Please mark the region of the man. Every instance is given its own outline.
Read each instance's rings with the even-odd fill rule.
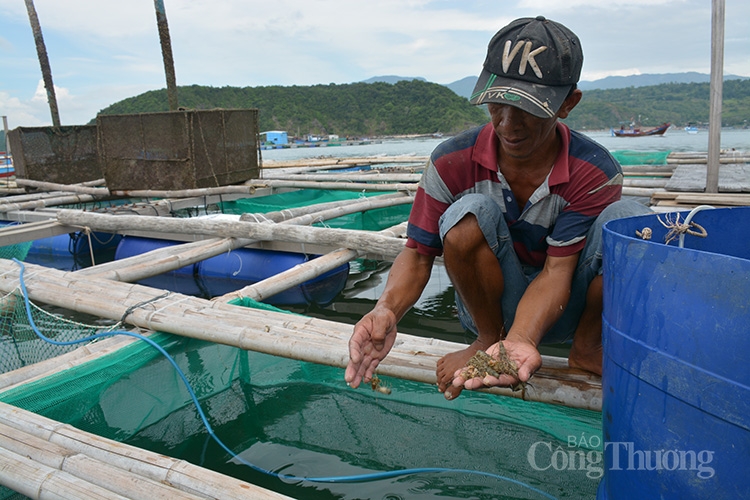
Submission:
[[[582,94],[576,87],[584,58],[577,36],[561,24],[539,17],[519,19],[500,30],[489,43],[487,56],[471,100],[472,104],[487,104],[491,123],[458,135],[437,147],[421,180],[409,220],[407,245],[393,263],[384,292],[373,309],[356,324],[349,344],[350,359],[344,379],[354,387],[371,378],[377,366],[394,345],[398,321],[418,299],[429,278],[435,256],[443,254],[445,268],[454,286],[461,325],[478,335],[466,349],[444,356],[437,364],[438,387],[448,400],[457,396],[464,387],[471,389],[487,385],[511,385],[519,381],[508,375],[462,380],[460,370],[480,348],[497,358],[500,340],[518,367],[518,379],[525,382],[542,364],[538,343],[572,341],[569,364],[601,375],[601,225],[607,220],[648,210],[620,204],[622,169],[605,148],[560,123],[580,101]]]

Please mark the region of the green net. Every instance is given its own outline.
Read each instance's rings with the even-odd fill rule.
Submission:
[[[31,241],[9,245],[0,246],[0,258],[5,259],[13,259],[13,258],[24,261],[31,247],[32,243]],[[15,223],[9,223],[0,221],[0,228],[9,227],[15,225]]]
[[[39,338],[29,324],[27,310],[22,297],[17,291],[0,297],[0,374],[53,358],[76,349],[79,345],[73,345],[63,346],[51,344]],[[30,314],[40,332],[46,336],[60,342],[66,342],[90,336],[108,329],[100,325],[96,326],[86,325],[53,315],[30,302]]]
[[[27,242],[4,246],[0,247],[0,258],[5,259],[17,259],[23,261],[26,257],[31,247],[32,243],[31,241]]]
[[[151,338],[164,348],[186,374],[217,436],[237,455],[261,468],[300,477],[343,476],[417,468],[445,468],[444,472],[378,478],[353,484],[335,481],[331,483],[291,482],[250,469],[211,440],[186,390],[168,360],[144,342],[135,341],[112,353],[0,393],[0,400],[96,434],[182,459],[296,498],[465,498],[488,499],[519,498],[593,498],[601,475],[601,413],[466,391],[455,401],[446,401],[434,386],[382,377],[392,393],[386,395],[363,386],[355,390],[343,383],[343,370],[157,332]],[[84,329],[53,315],[36,320],[57,337],[84,335],[99,328]],[[19,299],[5,313],[13,323],[23,323],[23,315],[17,314]],[[29,340],[30,328],[15,324],[13,336]],[[13,498],[14,493],[6,489],[0,498]]]
[[[667,159],[671,151],[643,151],[622,150],[618,151],[612,151],[611,153],[620,164],[624,166],[645,165],[667,165]]]
[[[348,200],[385,194],[384,192],[363,192],[308,189],[259,197],[247,198],[220,204],[223,212],[229,214],[266,213],[316,204]],[[315,224],[317,226],[375,231],[386,229],[407,220],[412,204],[405,204],[392,207],[379,208],[347,215]]]

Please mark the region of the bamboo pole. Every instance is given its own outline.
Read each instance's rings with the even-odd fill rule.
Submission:
[[[359,204],[364,200],[357,197],[357,199],[327,202],[280,210],[262,214],[252,213],[245,213],[240,216],[240,221],[255,222],[275,222],[279,223],[286,220],[295,218],[306,215],[353,204]],[[402,198],[406,195],[403,193],[395,193],[391,194],[384,194],[378,195],[368,198],[370,200],[386,200],[394,198]],[[357,205],[351,213],[368,209],[371,205]]]
[[[167,86],[167,93],[169,108],[170,112],[178,110],[178,98],[173,56],[166,12],[163,0],[154,0],[154,3],[158,30],[162,52]]]
[[[249,286],[213,299],[219,301],[228,302],[236,298],[247,297],[259,301],[265,300],[275,295],[339,267],[359,257],[359,251],[343,248],[314,259],[309,260],[292,268]]]
[[[214,299],[219,301],[228,302],[236,298],[247,297],[258,301],[262,301],[274,295],[331,271],[348,262],[360,257],[364,253],[356,250],[342,248],[306,262],[254,284]],[[405,223],[378,232],[379,234],[394,235],[403,227]]]
[[[418,187],[418,183],[411,183],[367,184],[351,182],[327,182],[277,180],[273,179],[266,180],[262,179],[256,179],[251,181],[252,185],[259,186],[265,186],[275,188],[325,189],[336,190],[365,191],[416,191]]]
[[[158,249],[142,254],[78,270],[74,272],[80,275],[126,282],[134,282],[181,268],[220,254],[225,253],[252,244],[253,240],[230,238],[213,238],[213,239],[181,244]]]
[[[723,72],[724,50],[724,32],[725,0],[712,0],[711,61],[710,94],[709,137],[707,160],[706,193],[718,193],[719,183],[720,149],[722,116]]]
[[[26,210],[42,208],[52,206],[79,203],[85,203],[97,200],[98,198],[94,196],[86,194],[74,194],[41,199],[39,200],[16,203],[0,203],[0,213],[21,210]]]
[[[162,291],[143,286],[81,277],[73,274],[26,263],[25,283],[31,300],[102,317],[118,320],[128,311],[127,322],[136,326],[284,357],[343,368],[348,363],[348,341],[352,326],[314,318],[301,317],[270,311],[260,311],[173,293],[163,296]],[[543,367],[534,375],[531,386],[524,392],[494,387],[487,392],[531,400],[597,410],[601,410],[601,386],[599,377],[569,368],[564,359],[543,356]],[[435,385],[437,361],[446,354],[463,349],[465,345],[434,339],[426,339],[401,333],[389,355],[378,367],[381,374]],[[0,289],[8,293],[19,285],[19,266],[12,261],[0,260]]]
[[[166,487],[175,498],[248,498],[262,500],[280,500],[288,497],[222,474],[193,465],[187,462],[151,452],[92,434],[4,403],[0,403],[0,422],[5,428],[22,432],[30,437],[47,443],[47,451],[53,451],[66,457],[77,457],[70,468],[79,474],[95,476],[106,483],[106,472],[116,472],[119,477],[123,477],[123,471],[129,472],[126,482],[119,485],[129,491],[127,482],[132,481],[148,485],[161,484],[153,493],[164,492]],[[12,465],[15,469],[3,475],[6,466],[0,468],[0,482],[32,498],[63,498],[78,499],[123,498],[94,484],[82,481],[71,474],[33,461],[18,454],[0,449],[0,453],[13,460]],[[34,494],[40,490],[31,481],[39,477],[33,469],[42,469],[49,476],[58,476],[77,485],[81,489],[66,497],[52,495],[55,493],[62,494],[70,490],[59,480],[50,484],[43,494]],[[98,471],[91,467],[98,462],[106,470]],[[46,485],[47,480],[39,478]]]
[[[396,163],[419,163],[423,164],[427,162],[430,157],[422,156],[400,155],[402,156],[381,156],[350,158],[319,158],[288,160],[268,160],[264,161],[264,168],[284,168],[304,166],[315,167],[325,167],[365,165],[385,164]]]
[[[226,237],[247,238],[268,241],[276,240],[290,242],[332,245],[366,251],[368,254],[379,255],[394,258],[403,249],[404,241],[363,231],[332,228],[304,227],[285,224],[269,224],[233,221],[202,219],[175,219],[160,217],[121,215],[115,216],[68,210],[59,210],[57,216],[59,221],[64,224],[85,227],[98,231],[109,232],[119,232],[131,230],[193,234]]]
[[[25,179],[17,179],[16,183],[21,186],[27,186],[50,191],[57,191],[81,193],[102,197],[111,195],[109,191],[106,187],[93,187],[82,184],[74,184],[70,185]]]
[[[264,176],[264,180],[273,179],[295,181],[309,181],[324,182],[328,181],[335,182],[358,182],[369,183],[374,182],[387,183],[410,182],[418,183],[422,176],[421,174],[403,173],[373,173],[351,174],[327,174],[320,173],[316,174],[291,174],[274,176],[272,177]]]
[[[644,196],[651,196],[652,194],[661,190],[660,188],[654,188],[632,187],[624,186],[622,189],[622,195],[627,196],[637,196],[635,197]]]
[[[0,242],[2,242],[2,246],[16,244],[59,235],[74,232],[78,229],[61,224],[55,221],[46,220],[46,221],[33,222],[20,225],[10,225],[3,227],[0,226]]]
[[[255,194],[257,188],[263,186],[263,182],[259,180],[256,184],[232,185],[206,188],[202,188],[179,190],[116,190],[109,192],[114,196],[122,197],[163,198],[182,198],[199,197],[226,194],[242,194],[251,195]]]
[[[48,104],[50,109],[53,127],[60,127],[61,125],[58,106],[52,76],[50,64],[39,21],[33,0],[25,0],[27,10],[35,42],[39,62],[47,95]]]
[[[183,244],[155,250],[140,255],[79,270],[77,274],[127,282],[132,282],[181,268],[220,254],[256,243],[257,240],[238,238],[214,238],[197,242]],[[322,206],[327,209],[311,213],[309,207],[303,207],[297,211],[291,210],[289,214],[300,214],[280,223],[285,224],[307,224],[369,209],[411,202],[409,195],[398,193],[393,195],[382,195],[362,200],[348,200],[343,204],[339,202],[319,204],[312,206],[318,208]],[[277,211],[277,215],[271,214],[271,218],[282,218],[285,214]]]
[[[5,450],[27,458],[37,464],[61,471],[109,492],[134,500],[166,500],[173,499],[197,500],[204,497],[185,492],[110,464],[71,451],[33,435],[0,423],[0,453]]]

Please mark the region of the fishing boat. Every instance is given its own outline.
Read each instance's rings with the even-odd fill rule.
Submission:
[[[618,129],[611,128],[612,135],[618,137],[640,137],[647,136],[664,135],[672,123],[666,122],[659,126],[647,129],[644,129],[640,127],[634,127],[626,128],[622,127]]]
[[[14,168],[12,162],[12,156],[4,151],[0,151],[0,178],[9,177],[15,174]]]

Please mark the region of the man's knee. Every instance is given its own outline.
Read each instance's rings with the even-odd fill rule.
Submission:
[[[443,241],[444,252],[447,254],[453,254],[457,253],[462,254],[467,253],[480,244],[486,244],[485,238],[479,226],[476,216],[472,213],[467,213],[444,234]]]
[[[606,207],[598,217],[605,222],[616,219],[641,215],[652,213],[651,209],[647,206],[633,199],[622,199]]]

